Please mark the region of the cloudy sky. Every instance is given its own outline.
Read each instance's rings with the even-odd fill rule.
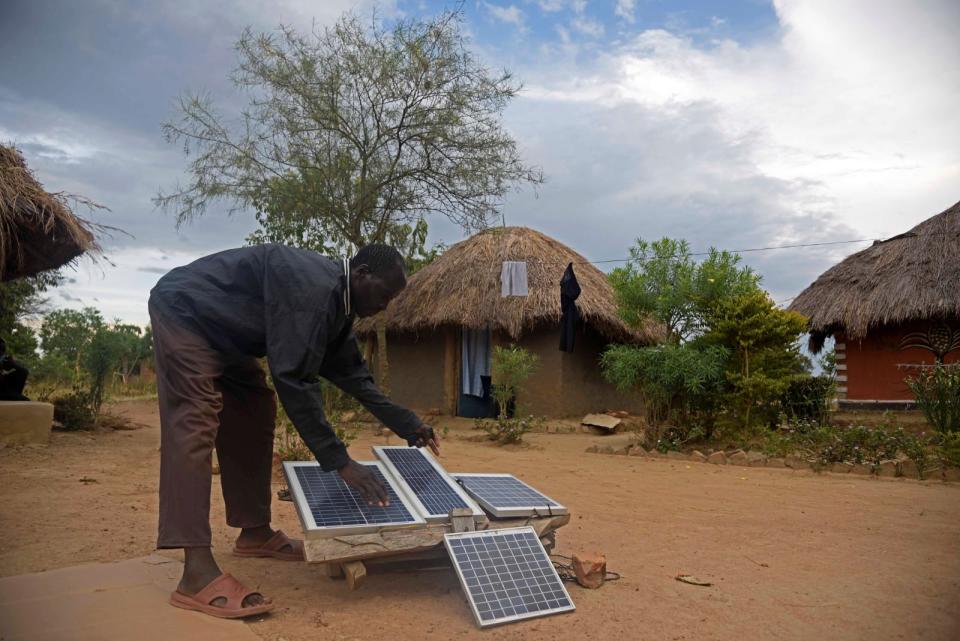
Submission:
[[[548,181],[538,190],[513,193],[503,207],[507,224],[537,227],[595,261],[625,257],[633,238],[685,237],[696,251],[715,247],[733,249],[892,236],[960,200],[960,20],[960,4],[953,0],[795,0],[720,2],[703,0],[466,0],[464,10],[473,48],[490,67],[509,67],[525,86],[505,115],[506,125],[519,142],[528,162],[543,169]],[[0,141],[17,143],[42,182],[51,190],[83,194],[111,208],[92,218],[127,231],[105,241],[108,262],[80,265],[50,300],[54,306],[96,305],[109,317],[144,323],[148,291],[164,271],[210,252],[239,245],[255,226],[252,213],[228,216],[220,209],[177,231],[170,216],[154,209],[150,198],[184,177],[185,157],[161,138],[161,122],[174,116],[174,101],[183,92],[207,91],[220,104],[243,104],[227,78],[236,61],[232,45],[245,25],[268,31],[283,23],[304,30],[333,22],[344,9],[367,13],[373,4],[343,0],[84,0],[2,0],[0,8]],[[744,253],[779,302],[790,299],[834,261],[866,245],[858,244]],[[419,0],[378,3],[382,19],[433,15],[447,5]],[[430,220],[433,241],[456,242],[463,234],[441,217]]]

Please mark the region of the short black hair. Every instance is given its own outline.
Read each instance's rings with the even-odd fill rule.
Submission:
[[[399,268],[401,274],[405,275],[404,261],[399,251],[390,245],[382,244],[369,244],[359,249],[355,256],[351,259],[350,264],[352,269],[365,264],[371,273],[378,276],[393,276]]]

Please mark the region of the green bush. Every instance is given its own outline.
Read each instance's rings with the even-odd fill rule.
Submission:
[[[483,430],[492,440],[502,444],[520,443],[526,433],[538,427],[544,422],[543,418],[528,415],[523,417],[511,417],[501,416],[493,420],[476,420],[476,428]]]
[[[932,368],[921,371],[917,376],[905,379],[907,384],[916,397],[916,401],[931,426],[941,433],[953,433],[960,432],[960,366],[939,364]]]
[[[498,418],[502,419],[507,418],[509,405],[518,397],[526,381],[537,368],[539,359],[537,355],[515,345],[507,347],[497,346],[494,350],[492,361],[492,395],[498,406]]]
[[[808,421],[824,425],[828,419],[835,386],[833,377],[824,375],[818,376],[798,375],[791,380],[781,398],[782,409],[788,420],[792,422],[798,421]]]
[[[709,436],[713,423],[720,389],[724,382],[724,370],[728,352],[721,347],[705,347],[689,343],[681,345],[666,344],[653,347],[639,347],[627,345],[613,345],[601,355],[601,366],[605,379],[624,391],[637,390],[643,398],[647,413],[648,423],[656,427],[667,421],[681,425],[695,423],[704,425]]]
[[[955,467],[960,467],[960,432],[947,432],[938,435],[937,444],[937,454],[942,463]]]
[[[96,416],[93,409],[89,393],[79,389],[74,389],[71,393],[53,399],[54,411],[54,419],[62,425],[61,430],[68,431],[90,430],[94,428],[96,421]]]

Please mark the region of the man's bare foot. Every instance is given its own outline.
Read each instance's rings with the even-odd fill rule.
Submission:
[[[191,596],[195,595],[223,573],[215,560],[209,547],[184,548],[185,559],[184,572],[177,589],[184,594]],[[246,597],[241,604],[246,608],[263,604],[267,602],[261,594],[255,593]],[[221,596],[212,601],[211,605],[222,608],[226,603],[226,599]]]

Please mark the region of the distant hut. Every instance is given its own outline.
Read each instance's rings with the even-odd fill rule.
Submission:
[[[385,310],[391,397],[414,408],[437,408],[447,415],[484,416],[493,411],[487,394],[468,393],[469,361],[483,362],[495,346],[516,343],[539,356],[539,366],[519,403],[528,411],[543,416],[573,416],[605,409],[642,410],[635,395],[622,394],[602,379],[598,358],[609,342],[648,343],[658,338],[656,328],[634,331],[619,318],[614,293],[605,275],[572,249],[535,230],[516,226],[484,231],[450,247],[437,260],[412,276],[405,290]],[[582,292],[576,302],[581,320],[576,327],[574,352],[560,352],[561,302],[559,284],[567,265],[572,262]],[[526,261],[528,296],[501,296],[501,268],[504,261]],[[357,322],[357,333],[375,343],[375,329],[379,316]],[[376,350],[368,343],[368,356],[376,365]]]
[[[90,225],[72,213],[63,194],[46,192],[30,172],[21,153],[13,146],[0,146],[0,281],[7,281],[36,274],[65,265],[85,252],[98,249]]]
[[[834,336],[840,399],[845,406],[894,406],[912,403],[914,397],[904,382],[905,378],[937,362],[960,363],[960,202],[945,211],[926,220],[904,234],[874,243],[871,247],[850,256],[824,273],[795,299],[790,308],[809,317],[810,347],[815,353],[821,350],[827,337]]]

